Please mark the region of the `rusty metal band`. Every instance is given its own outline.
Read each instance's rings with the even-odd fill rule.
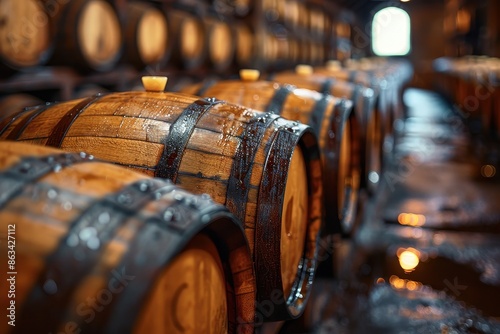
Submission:
[[[266,114],[265,116],[256,117],[251,120],[246,126],[235,154],[231,169],[230,175],[228,181],[226,201],[225,204],[228,208],[239,220],[243,225],[245,221],[246,211],[246,205],[248,200],[248,196],[252,171],[256,154],[266,131],[278,116]]]
[[[216,105],[222,103],[222,101],[211,98],[207,98],[198,100],[186,107],[176,120],[170,127],[169,133],[162,141],[164,149],[160,158],[154,176],[171,180],[175,183],[182,158],[188,142],[199,119],[210,109]]]
[[[283,107],[284,104],[289,94],[293,91],[294,87],[290,85],[286,84],[281,86],[280,87],[280,88],[276,90],[274,95],[265,110],[265,112],[268,112],[276,114],[281,114]]]

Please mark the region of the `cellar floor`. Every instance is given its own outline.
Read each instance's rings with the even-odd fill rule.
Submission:
[[[463,122],[471,121],[434,92],[409,89],[405,93],[406,119],[395,123],[395,139],[392,153],[387,153],[386,166],[378,192],[364,205],[359,226],[352,239],[338,242],[335,248],[336,279],[319,278],[315,281],[311,299],[304,314],[300,319],[283,324],[268,324],[262,332],[304,333],[500,333],[500,182],[494,166],[487,163],[497,155],[496,147],[485,145],[483,140],[473,140]]]

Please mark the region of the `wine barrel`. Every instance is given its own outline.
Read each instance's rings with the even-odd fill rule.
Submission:
[[[14,121],[0,124],[0,138],[25,141],[77,151],[84,150],[98,158],[116,163],[152,176],[171,179],[193,193],[209,193],[215,201],[226,205],[243,224],[255,262],[259,302],[277,300],[273,313],[264,315],[269,319],[282,319],[299,316],[307,299],[310,285],[314,275],[318,236],[322,220],[322,174],[317,141],[310,127],[285,120],[275,115],[261,113],[213,99],[202,99],[191,95],[157,92],[126,92],[95,96],[90,98],[41,107],[17,116]]]
[[[236,64],[239,67],[248,67],[254,60],[255,53],[254,36],[252,31],[250,27],[242,23],[232,24],[235,30],[234,33],[236,42],[235,59]]]
[[[356,117],[350,118],[352,102],[334,98],[328,95],[304,89],[297,89],[293,86],[280,84],[269,81],[252,81],[244,78],[244,80],[211,81],[205,84],[192,85],[185,88],[183,92],[206,96],[213,96],[254,109],[275,113],[292,120],[297,120],[312,127],[319,139],[325,180],[324,188],[325,196],[326,219],[328,223],[325,227],[328,233],[338,233],[343,226],[352,226],[355,216],[360,175],[359,156],[359,131]]]
[[[122,55],[123,37],[118,15],[115,9],[107,0],[73,0],[71,1],[58,2],[52,13],[54,17],[53,22],[55,33],[55,50],[50,62],[55,65],[64,65],[71,66],[83,72],[94,71],[102,72],[112,69],[117,63]],[[55,2],[50,0],[41,0],[47,5]]]
[[[199,17],[187,12],[178,10],[169,10],[167,13],[168,22],[170,23],[170,28],[172,39],[172,61],[183,66],[186,69],[193,69],[201,66],[205,61],[208,47],[206,43],[203,23]]]
[[[299,2],[295,0],[286,0],[285,3],[285,12],[284,14],[285,24],[287,27],[289,29],[296,32],[299,30],[299,19],[302,14],[301,15],[300,9]]]
[[[373,169],[374,159],[371,155],[374,151],[379,153],[381,143],[374,138],[375,132],[380,125],[375,124],[379,120],[375,114],[375,106],[376,96],[373,90],[364,86],[341,80],[309,71],[300,70],[309,68],[302,66],[297,66],[296,71],[289,71],[277,73],[270,76],[273,81],[283,84],[291,84],[297,87],[314,90],[326,94],[330,94],[339,98],[345,98],[351,100],[353,105],[353,113],[351,113],[350,118],[355,118],[355,122],[359,123],[360,129],[357,133],[360,139],[362,152],[361,167],[363,178],[360,186],[366,188],[369,182],[370,173]],[[354,134],[357,131],[353,130]]]
[[[0,2],[0,30],[0,73],[10,73],[21,69],[40,65],[47,61],[52,50],[51,36],[51,32],[48,15],[38,0],[26,0],[22,1],[14,0],[4,0]]]
[[[0,147],[0,219],[3,223],[0,238],[5,253],[15,247],[15,252],[10,252],[13,263],[8,273],[4,269],[0,274],[1,279],[15,278],[15,327],[8,326],[7,321],[1,323],[2,333],[21,333],[79,331],[89,333],[149,332],[156,333],[253,332],[255,301],[255,284],[251,257],[243,231],[236,220],[223,206],[216,204],[207,196],[195,196],[163,180],[149,178],[121,167],[103,163],[84,153],[63,153],[58,150],[21,143],[1,142]],[[4,312],[13,303],[1,297],[0,304]],[[7,285],[1,287],[2,295],[7,296]]]
[[[169,40],[169,27],[166,17],[162,11],[149,4],[135,1],[127,3],[126,13],[127,17],[126,23],[124,28],[125,42],[125,47],[124,60],[140,70],[148,66],[163,65],[167,60],[171,50]]]
[[[235,53],[235,38],[232,30],[228,23],[211,17],[204,17],[203,22],[205,34],[205,43],[207,46],[207,65],[217,71],[222,71],[227,69],[232,64]]]

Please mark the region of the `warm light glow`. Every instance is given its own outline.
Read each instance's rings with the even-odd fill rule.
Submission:
[[[398,254],[398,255],[401,268],[405,270],[405,272],[409,272],[414,270],[417,266],[419,263],[419,255],[416,250],[410,248]]]
[[[402,279],[395,275],[392,275],[389,280],[391,286],[397,289],[401,289],[405,288],[411,291],[414,291],[419,289],[423,287],[423,284],[420,282],[404,279]]]
[[[410,50],[410,16],[403,10],[396,7],[388,7],[379,11],[374,15],[372,23],[372,48],[374,53],[379,56],[406,55]]]
[[[495,176],[496,172],[496,168],[492,165],[483,165],[481,168],[481,173],[483,177],[490,178],[494,176]]]
[[[405,213],[400,213],[398,216],[398,222],[402,225],[417,227],[419,227],[425,224],[426,220],[425,216],[421,214]]]

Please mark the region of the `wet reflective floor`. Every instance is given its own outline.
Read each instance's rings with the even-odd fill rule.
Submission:
[[[281,333],[500,333],[500,182],[495,165],[480,156],[475,139],[469,136],[463,117],[439,96],[430,92],[410,88],[405,94],[404,101],[407,108],[406,119],[395,124],[394,151],[387,153],[386,166],[377,195],[365,205],[359,227],[352,240],[339,242],[335,252],[338,279],[318,279],[315,283],[313,294],[304,316],[299,320],[285,324],[281,329]]]

